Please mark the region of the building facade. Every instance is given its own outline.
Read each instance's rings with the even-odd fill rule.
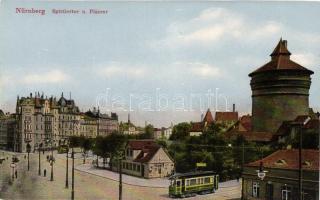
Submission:
[[[122,172],[130,175],[147,178],[158,178],[170,176],[174,171],[174,164],[173,160],[166,151],[152,140],[131,140],[127,144],[125,152],[125,158],[122,162]],[[114,163],[113,168],[114,171],[118,171],[118,165]]]
[[[27,97],[17,98],[16,111],[16,130],[14,134],[14,151],[22,152],[26,152],[26,146],[29,142],[32,150],[36,150],[41,145],[46,148],[52,147],[56,147],[60,144],[65,142],[68,137],[74,135],[80,135],[80,125],[79,127],[80,115],[79,108],[75,105],[74,100],[64,98],[63,92],[58,102],[55,97],[45,97],[37,92],[33,97],[32,93]]]
[[[109,135],[113,132],[118,132],[119,130],[118,115],[115,113],[111,113],[111,115],[101,113],[99,109],[93,108],[92,112],[91,110],[90,110],[83,114],[88,118],[94,119],[96,120],[97,128],[97,136],[105,136]]]
[[[0,149],[4,149],[11,150],[13,149],[13,142],[12,144],[15,129],[16,125],[15,120],[15,116],[12,114],[4,114],[0,109]]]
[[[299,200],[299,156],[298,149],[292,149],[290,150],[280,150],[260,160],[248,164],[244,167],[243,178],[243,200]],[[308,200],[319,200],[319,150],[305,149],[302,152],[302,189],[303,199]],[[262,162],[265,170],[263,171],[267,171],[264,179],[262,181],[257,175],[257,169],[258,171]]]

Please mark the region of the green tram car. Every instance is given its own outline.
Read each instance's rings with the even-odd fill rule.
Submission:
[[[169,178],[170,182],[169,191],[169,197],[173,198],[178,197],[184,198],[185,197],[195,196],[197,194],[206,194],[215,192],[218,188],[219,179],[219,175],[216,174],[212,171],[204,171],[202,172],[194,172],[179,174],[175,174]]]

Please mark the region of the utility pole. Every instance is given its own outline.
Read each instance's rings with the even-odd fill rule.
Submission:
[[[302,185],[302,126],[303,125],[299,126],[299,200],[303,200]]]
[[[120,155],[119,164],[119,200],[122,200],[122,155]]]
[[[74,150],[72,146],[72,187],[71,196],[71,200],[74,200]]]
[[[241,197],[242,200],[243,200],[244,192],[244,182],[243,177],[244,163],[244,139],[243,137],[242,144],[242,162],[241,166],[242,164],[241,168],[242,182]]]

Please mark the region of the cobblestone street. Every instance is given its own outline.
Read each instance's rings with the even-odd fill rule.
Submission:
[[[69,161],[69,188],[65,189],[65,179],[66,175],[65,166],[66,161],[63,155],[55,155],[56,159],[54,166],[54,181],[50,181],[50,168],[49,164],[46,160],[46,156],[50,153],[41,154],[41,162],[42,176],[38,176],[38,153],[30,154],[30,172],[27,171],[27,159],[23,158],[25,154],[17,154],[20,161],[17,165],[17,172],[18,178],[14,180],[12,185],[9,183],[11,179],[11,170],[10,166],[12,153],[6,152],[2,156],[9,158],[3,162],[1,166],[1,179],[0,183],[1,187],[1,191],[0,198],[5,199],[71,199],[71,158]],[[104,177],[103,173],[110,173],[108,172],[102,172],[103,174],[97,174],[76,170],[75,171],[75,199],[107,199],[114,200],[118,199],[118,182],[115,178],[109,177]],[[145,200],[166,199],[170,199],[168,196],[168,189],[165,187],[150,187],[133,185],[132,183],[126,184],[124,180],[123,187],[123,200]],[[229,199],[240,199],[240,183],[230,182],[220,184],[220,188],[215,194],[205,195],[200,195],[187,199],[197,199],[201,200],[214,199],[224,200]],[[80,168],[87,165],[82,165],[82,159],[79,155],[75,161],[76,168]],[[46,177],[43,176],[43,170],[46,169],[47,171]],[[86,163],[92,163],[89,158]]]

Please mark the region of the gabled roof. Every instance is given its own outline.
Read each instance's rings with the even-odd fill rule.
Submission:
[[[210,110],[211,109],[208,109],[203,120],[203,122],[212,123],[214,121],[213,118],[212,114]]]
[[[134,160],[134,162],[139,162],[144,163],[148,162],[154,157],[157,152],[161,147],[157,145],[158,146],[148,146],[142,149],[138,156]]]
[[[248,164],[245,166],[251,166],[258,167],[260,166],[260,162],[263,162],[263,166],[266,168],[273,168],[288,169],[292,169],[296,170],[299,169],[299,151],[296,149],[289,149],[285,150],[279,150],[268,156],[260,160]],[[319,171],[319,150],[311,149],[303,149],[302,152],[302,168],[305,170]]]
[[[218,121],[238,121],[238,112],[216,112],[215,116],[215,120]]]
[[[257,73],[270,71],[287,70],[294,70],[307,73],[309,74],[313,74],[314,72],[310,70],[291,60],[290,57],[291,54],[287,48],[287,41],[285,40],[280,39],[279,43],[277,45],[273,51],[270,56],[272,57],[271,61],[262,66],[256,70],[249,74],[249,76],[252,76]]]

